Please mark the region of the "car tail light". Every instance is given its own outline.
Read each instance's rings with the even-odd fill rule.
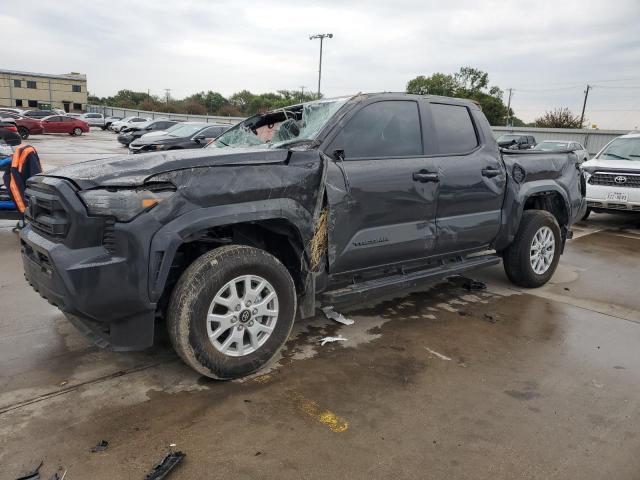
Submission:
[[[17,134],[17,127],[13,126],[7,126],[3,128],[10,132],[16,132]]]

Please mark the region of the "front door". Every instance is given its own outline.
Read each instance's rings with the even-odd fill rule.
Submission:
[[[501,222],[502,206],[506,182],[506,173],[494,141],[483,137],[483,132],[490,132],[490,128],[485,118],[478,110],[472,111],[468,106],[442,103],[430,103],[433,130],[438,144],[438,155],[434,157],[438,173],[439,186],[436,221],[438,233],[436,253],[443,254],[476,250],[489,246],[498,234]]]
[[[62,118],[58,116],[52,116],[47,119],[42,121],[43,129],[44,133],[62,133],[63,129],[63,125]]]
[[[421,127],[420,105],[414,100],[368,101],[346,119],[325,151],[330,158],[326,183],[330,209],[329,248],[330,274],[341,273],[388,265],[405,264],[428,256],[435,247],[435,203],[436,187],[433,161],[425,157]]]

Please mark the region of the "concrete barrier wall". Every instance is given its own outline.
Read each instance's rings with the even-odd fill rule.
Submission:
[[[100,113],[106,116],[118,116],[125,117],[132,116],[147,117],[151,119],[168,118],[168,119],[188,121],[196,121],[210,123],[216,123],[235,124],[243,120],[243,117],[209,116],[183,114],[155,112],[133,109],[129,109],[113,107],[93,105],[87,105],[87,112]]]
[[[594,155],[611,140],[621,135],[629,133],[629,130],[606,130],[584,129],[566,129],[544,128],[518,127],[498,127],[494,126],[492,129],[495,137],[505,134],[512,134],[533,135],[538,143],[544,140],[567,140],[579,142],[585,147],[590,155]]]

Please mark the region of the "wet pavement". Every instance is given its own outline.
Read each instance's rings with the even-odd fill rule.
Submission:
[[[166,342],[146,352],[113,353],[93,347],[53,308],[27,286],[22,276],[16,237],[8,223],[0,223],[0,478],[14,479],[43,462],[42,478],[67,471],[66,479],[144,479],[144,474],[172,448],[188,454],[170,478],[298,479],[302,478],[567,479],[636,479],[640,477],[640,296],[640,217],[600,214],[577,226],[552,282],[539,289],[526,291],[509,285],[499,265],[470,275],[487,283],[486,291],[468,292],[457,279],[344,310],[356,323],[347,327],[320,317],[298,322],[282,355],[265,370],[243,381],[213,382],[200,376],[181,363]],[[320,346],[318,340],[325,336],[345,336],[349,340]],[[110,442],[105,452],[89,453],[101,439]]]

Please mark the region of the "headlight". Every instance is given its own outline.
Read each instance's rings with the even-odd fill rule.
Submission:
[[[112,191],[104,189],[91,190],[83,191],[79,193],[90,215],[111,216],[115,217],[118,221],[125,222],[131,220],[144,211],[152,208],[160,202],[170,197],[175,192],[172,190],[154,191],[148,190],[116,190]]]
[[[593,174],[585,170],[583,170],[583,175],[585,179],[586,182],[588,182],[592,175]]]

